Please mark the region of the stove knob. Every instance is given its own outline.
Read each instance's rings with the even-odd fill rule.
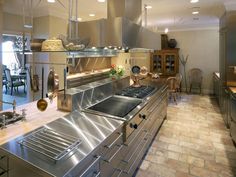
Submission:
[[[137,129],[138,127],[138,125],[136,124],[130,123],[130,127],[134,129]]]
[[[146,119],[146,115],[144,114],[139,114],[139,118]]]

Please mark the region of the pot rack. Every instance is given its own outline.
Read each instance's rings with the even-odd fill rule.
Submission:
[[[31,64],[42,65],[60,65],[67,66],[70,64],[65,63],[61,63],[47,62],[27,62],[27,64]]]

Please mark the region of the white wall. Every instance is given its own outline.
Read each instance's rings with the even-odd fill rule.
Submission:
[[[204,29],[204,30],[182,31],[171,32],[167,35],[169,39],[174,38],[178,41],[177,47],[180,48],[180,57],[183,53],[184,56],[189,55],[188,61],[186,66],[186,70],[187,72],[192,68],[200,68],[203,72],[203,93],[204,93],[208,94],[213,92],[213,85],[212,76],[213,72],[218,71],[219,71],[219,30],[217,29]],[[183,68],[180,62],[180,71],[183,75]]]

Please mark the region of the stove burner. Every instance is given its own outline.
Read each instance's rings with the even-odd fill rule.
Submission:
[[[142,99],[149,95],[155,88],[156,87],[148,86],[135,87],[129,86],[131,87],[128,87],[117,93],[117,95],[132,97],[136,98],[140,98]]]

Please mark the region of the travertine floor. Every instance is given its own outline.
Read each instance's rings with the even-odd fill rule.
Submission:
[[[183,95],[180,101],[178,101],[178,105],[171,103],[168,108],[168,116],[143,161],[135,177],[223,177],[236,176],[236,150],[231,140],[229,132],[225,126],[217,104],[215,99],[208,96],[190,95]]]

